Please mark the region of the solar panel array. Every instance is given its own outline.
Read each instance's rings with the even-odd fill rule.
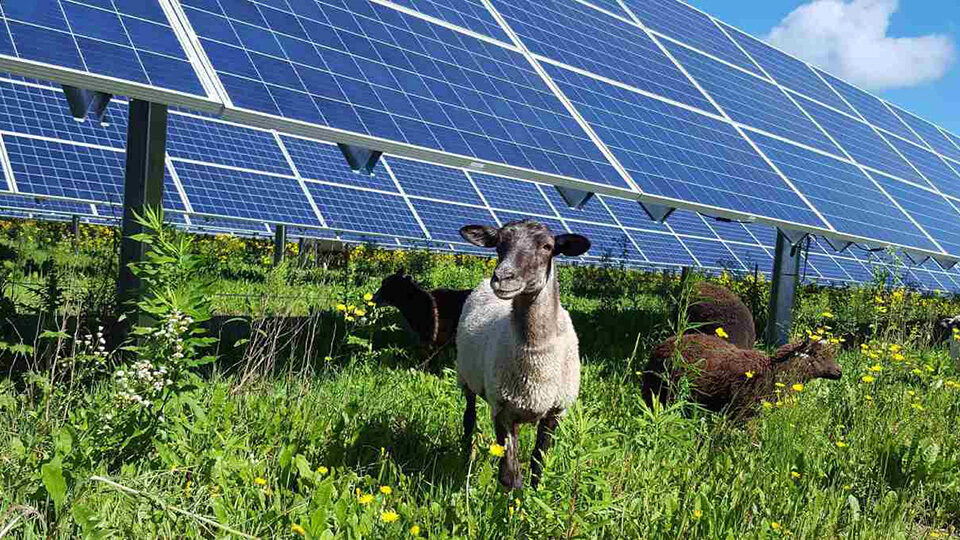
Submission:
[[[161,101],[219,112],[228,123],[180,112],[171,115],[166,204],[188,226],[196,217],[282,223],[328,236],[339,230],[347,240],[366,234],[388,235],[397,246],[419,241],[459,242],[454,232],[465,221],[486,217],[500,221],[525,214],[569,230],[590,232],[602,252],[616,253],[631,264],[770,267],[771,225],[874,245],[890,245],[947,261],[960,259],[960,238],[953,232],[960,216],[960,138],[769,46],[676,0],[462,0],[457,2],[365,0],[155,0],[128,6],[89,0],[42,0],[0,5],[0,67],[68,83],[81,79],[96,88]],[[119,202],[125,117],[104,129],[88,129],[62,120],[62,97],[51,89],[9,82],[0,91],[4,104],[0,117],[9,190],[111,208]],[[300,136],[375,147],[389,151],[372,178],[349,172],[335,147]],[[809,261],[817,277],[858,280],[877,262],[815,251]],[[666,225],[650,222],[636,205],[613,197],[625,197],[721,216],[759,220],[769,228],[722,225],[689,211],[676,211]],[[570,210],[548,183],[600,193],[582,210]],[[921,283],[951,282],[946,271],[912,270]]]

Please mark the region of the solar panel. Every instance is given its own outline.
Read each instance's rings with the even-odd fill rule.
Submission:
[[[945,133],[929,122],[899,108],[893,107],[894,111],[898,116],[901,119],[917,133],[929,147],[944,156],[951,158],[960,163],[960,148],[952,143]]]
[[[745,54],[720,30],[709,16],[675,0],[624,0],[627,7],[649,28],[740,67],[758,73],[757,68]]]
[[[840,232],[867,238],[873,238],[906,246],[919,247],[936,251],[935,247],[915,225],[895,206],[890,203],[879,189],[856,166],[774,139],[757,134],[752,136],[762,150],[794,183],[835,227]]]
[[[328,227],[340,230],[375,233],[414,238],[426,238],[406,201],[400,196],[391,194],[311,182],[306,182],[309,191]]]
[[[745,269],[733,253],[729,250],[725,244],[719,241],[684,237],[682,240],[684,244],[693,254],[702,266],[719,269],[727,269],[737,271],[741,271]]]
[[[908,140],[920,144],[920,141],[907,126],[876,97],[836,78],[830,75],[818,70],[831,86],[839,92],[844,98],[849,103],[857,110],[864,119],[875,126]]]
[[[490,211],[484,208],[446,203],[413,198],[411,202],[433,240],[460,243],[465,242],[459,234],[459,229],[463,226],[469,224],[496,225],[494,218]]]
[[[826,280],[835,282],[840,281],[848,281],[850,278],[842,268],[832,257],[824,255],[815,254],[811,253],[808,257],[808,261],[816,268],[822,278]]]
[[[815,100],[849,114],[856,114],[806,63],[776,49],[757,39],[727,25],[720,24],[766,72],[783,87],[793,90]]]
[[[611,214],[599,199],[595,197],[590,198],[581,208],[570,208],[565,202],[557,190],[551,187],[547,187],[542,190],[546,195],[548,199],[559,215],[563,218],[612,225],[616,225],[616,222]]]
[[[567,226],[571,232],[583,235],[590,239],[591,248],[584,256],[593,259],[599,259],[612,262],[645,261],[623,229],[616,227],[571,221],[566,221]]]
[[[477,159],[629,189],[588,136],[520,53],[379,4],[354,2],[348,6],[317,2],[304,15],[286,10],[288,23],[297,27],[272,28],[272,22],[256,13],[244,20],[218,6],[196,1],[187,2],[186,14],[234,106],[270,115]],[[224,41],[239,23],[262,37],[243,41]]]
[[[943,249],[952,254],[960,254],[960,231],[957,226],[960,216],[960,212],[944,198],[940,194],[893,179],[877,173],[873,177],[883,188],[892,197],[932,236]]]
[[[562,221],[556,219],[544,218],[540,216],[535,216],[520,212],[499,211],[493,211],[503,225],[511,221],[516,221],[526,219],[531,219],[544,224],[548,227],[553,235],[563,234],[569,231]]]
[[[79,216],[94,216],[91,205],[66,201],[2,194],[0,197],[0,207],[7,209],[13,209],[26,211],[48,216],[54,216],[58,214],[66,216],[78,215]]]
[[[495,7],[532,53],[683,103],[711,112],[718,112],[704,96],[683,74],[643,31],[633,24],[625,22],[573,1],[542,0],[493,0]]]
[[[708,219],[708,225],[720,239],[729,242],[736,242],[755,245],[758,243],[743,226],[742,224],[735,222],[729,222],[720,220]]]
[[[394,192],[398,192],[395,184],[383,165],[378,163],[373,175],[362,174],[353,172],[348,165],[342,153],[336,146],[315,141],[286,136],[282,136],[283,145],[290,157],[300,176],[305,179],[335,182],[343,185]]]
[[[650,219],[642,208],[637,202],[613,197],[608,197],[598,196],[623,227],[667,233],[671,232],[665,224]],[[672,216],[669,221],[672,226],[674,219]],[[549,190],[553,188],[545,188]]]
[[[39,0],[30,1],[4,2],[0,10],[0,33],[4,38],[0,43],[0,53],[15,60],[3,61],[4,65],[61,79],[73,78],[95,83],[103,90],[149,97],[158,95],[154,89],[164,90],[163,96],[171,101],[202,106],[210,100],[201,79],[158,0],[134,2],[106,2],[102,0]]]
[[[542,216],[555,216],[556,214],[553,208],[547,201],[537,184],[516,179],[471,173],[480,191],[491,208],[532,214]],[[548,186],[546,190],[555,189]]]
[[[708,239],[719,239],[714,232],[705,222],[698,213],[682,210],[675,210],[668,219],[669,225],[678,235],[689,235],[696,236]]]
[[[824,226],[816,216],[729,124],[562,68],[546,65],[546,70],[597,133],[644,192],[686,202],[733,210],[806,225]]]
[[[687,251],[680,243],[676,236],[668,234],[660,234],[652,232],[629,230],[629,234],[640,248],[649,262],[665,265],[684,266],[695,266],[696,264]]]
[[[753,246],[742,244],[733,244],[727,243],[727,247],[734,252],[743,265],[752,270],[757,264],[761,273],[769,275],[772,269],[773,259],[771,255],[760,246]]]
[[[931,152],[914,145],[890,136],[889,141],[929,182],[932,186],[944,193],[957,194],[960,187],[960,175],[956,172],[943,160]],[[924,182],[924,186],[929,185]]]
[[[733,120],[837,155],[839,150],[780,89],[771,83],[728,66],[679,45],[669,43],[665,45],[672,54],[718,103]]]
[[[271,133],[182,114],[172,114],[168,116],[167,141],[166,150],[170,157],[194,160],[279,174],[292,175],[292,171],[280,150],[275,138]],[[123,111],[122,127],[126,129],[126,112],[122,106],[118,108]]]
[[[442,167],[414,161],[391,157],[388,161],[394,175],[407,194],[425,197],[449,200],[455,202],[483,206],[483,201],[464,172],[458,169]]]

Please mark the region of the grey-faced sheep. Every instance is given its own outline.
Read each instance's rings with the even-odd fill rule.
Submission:
[[[700,323],[689,331],[713,335],[717,329],[722,327],[728,336],[728,341],[742,349],[752,349],[756,340],[756,332],[754,320],[749,309],[736,294],[721,286],[703,281],[694,284],[692,289],[691,302],[687,309],[687,319],[689,323]]]
[[[664,404],[671,399],[671,391],[685,373],[691,380],[692,400],[715,412],[727,411],[736,416],[747,415],[760,400],[773,396],[778,382],[789,386],[796,383],[803,383],[816,378],[837,379],[841,377],[841,368],[835,360],[835,347],[827,342],[807,339],[803,341],[782,346],[771,357],[758,350],[744,350],[715,336],[699,334],[686,334],[679,340],[673,336],[654,350],[644,375],[643,396],[649,405],[657,398]],[[683,360],[682,365],[672,365],[678,346]]]
[[[374,301],[379,305],[388,305],[398,308],[412,333],[418,337],[420,345],[428,349],[439,348],[452,341],[455,336],[463,306],[472,290],[435,289],[427,291],[401,270],[384,278],[379,289],[374,295]]]
[[[556,255],[578,256],[589,250],[590,242],[585,237],[574,234],[552,235],[547,227],[535,221],[524,220],[507,223],[501,228],[476,225],[465,226],[459,231],[463,238],[477,246],[497,249],[498,262],[491,279],[483,281],[466,300],[457,333],[457,359],[458,381],[466,396],[463,442],[465,452],[469,453],[476,419],[476,395],[480,395],[490,406],[498,445],[504,446],[505,454],[500,463],[499,480],[507,489],[520,488],[522,481],[517,454],[519,426],[524,423],[538,423],[536,442],[531,458],[532,486],[537,486],[541,475],[543,455],[551,445],[553,432],[563,414],[578,396],[580,373],[578,340],[568,312],[561,306],[553,261]]]

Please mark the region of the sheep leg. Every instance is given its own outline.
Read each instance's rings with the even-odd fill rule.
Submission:
[[[499,482],[508,489],[519,489],[522,485],[522,478],[517,456],[518,435],[519,425],[512,417],[502,409],[494,418],[497,444],[504,447],[505,453],[500,461],[499,470]]]
[[[531,486],[536,489],[540,480],[543,468],[543,463],[544,455],[552,445],[553,441],[553,434],[559,422],[559,416],[554,413],[550,413],[539,421],[535,447],[532,453],[531,462]]]
[[[464,386],[464,391],[466,399],[466,405],[463,417],[463,432],[462,445],[464,456],[469,458],[472,446],[472,438],[476,423],[476,394]]]

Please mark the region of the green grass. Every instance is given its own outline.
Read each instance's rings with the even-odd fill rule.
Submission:
[[[324,345],[241,385],[241,374],[222,363],[195,369],[194,385],[165,400],[162,420],[131,424],[152,434],[143,444],[120,447],[107,417],[118,415],[115,380],[102,374],[69,380],[42,370],[0,379],[0,529],[16,537],[225,537],[239,533],[267,538],[295,536],[296,526],[318,538],[404,538],[417,525],[420,536],[438,538],[820,538],[930,538],[956,535],[960,527],[960,394],[958,374],[944,347],[928,344],[928,331],[904,324],[916,315],[954,308],[953,299],[890,294],[876,287],[844,291],[805,288],[798,306],[796,333],[825,324],[821,312],[831,310],[835,330],[870,324],[870,347],[842,353],[843,380],[809,382],[800,393],[785,387],[778,402],[745,423],[733,423],[682,404],[650,411],[640,400],[638,372],[651,347],[668,334],[671,303],[659,276],[565,268],[561,274],[562,296],[579,332],[584,366],[580,399],[560,425],[540,489],[505,493],[496,482],[497,459],[487,452],[494,436],[487,406],[481,406],[472,456],[460,455],[462,405],[450,352],[441,354],[431,371],[416,370],[418,352],[402,343],[392,310],[369,314],[370,323],[346,326],[333,308],[339,302],[358,302],[397,261],[377,253],[365,253],[343,267],[303,274],[288,269],[261,279],[219,279],[212,291],[256,292],[268,305],[213,299],[215,313],[272,315],[322,312]],[[417,277],[431,286],[469,287],[484,275],[483,261],[415,255]],[[529,425],[520,436],[526,486],[534,431]],[[735,280],[726,284],[743,291],[753,284]],[[221,262],[213,270],[234,273]],[[336,342],[328,359],[330,334]]]

